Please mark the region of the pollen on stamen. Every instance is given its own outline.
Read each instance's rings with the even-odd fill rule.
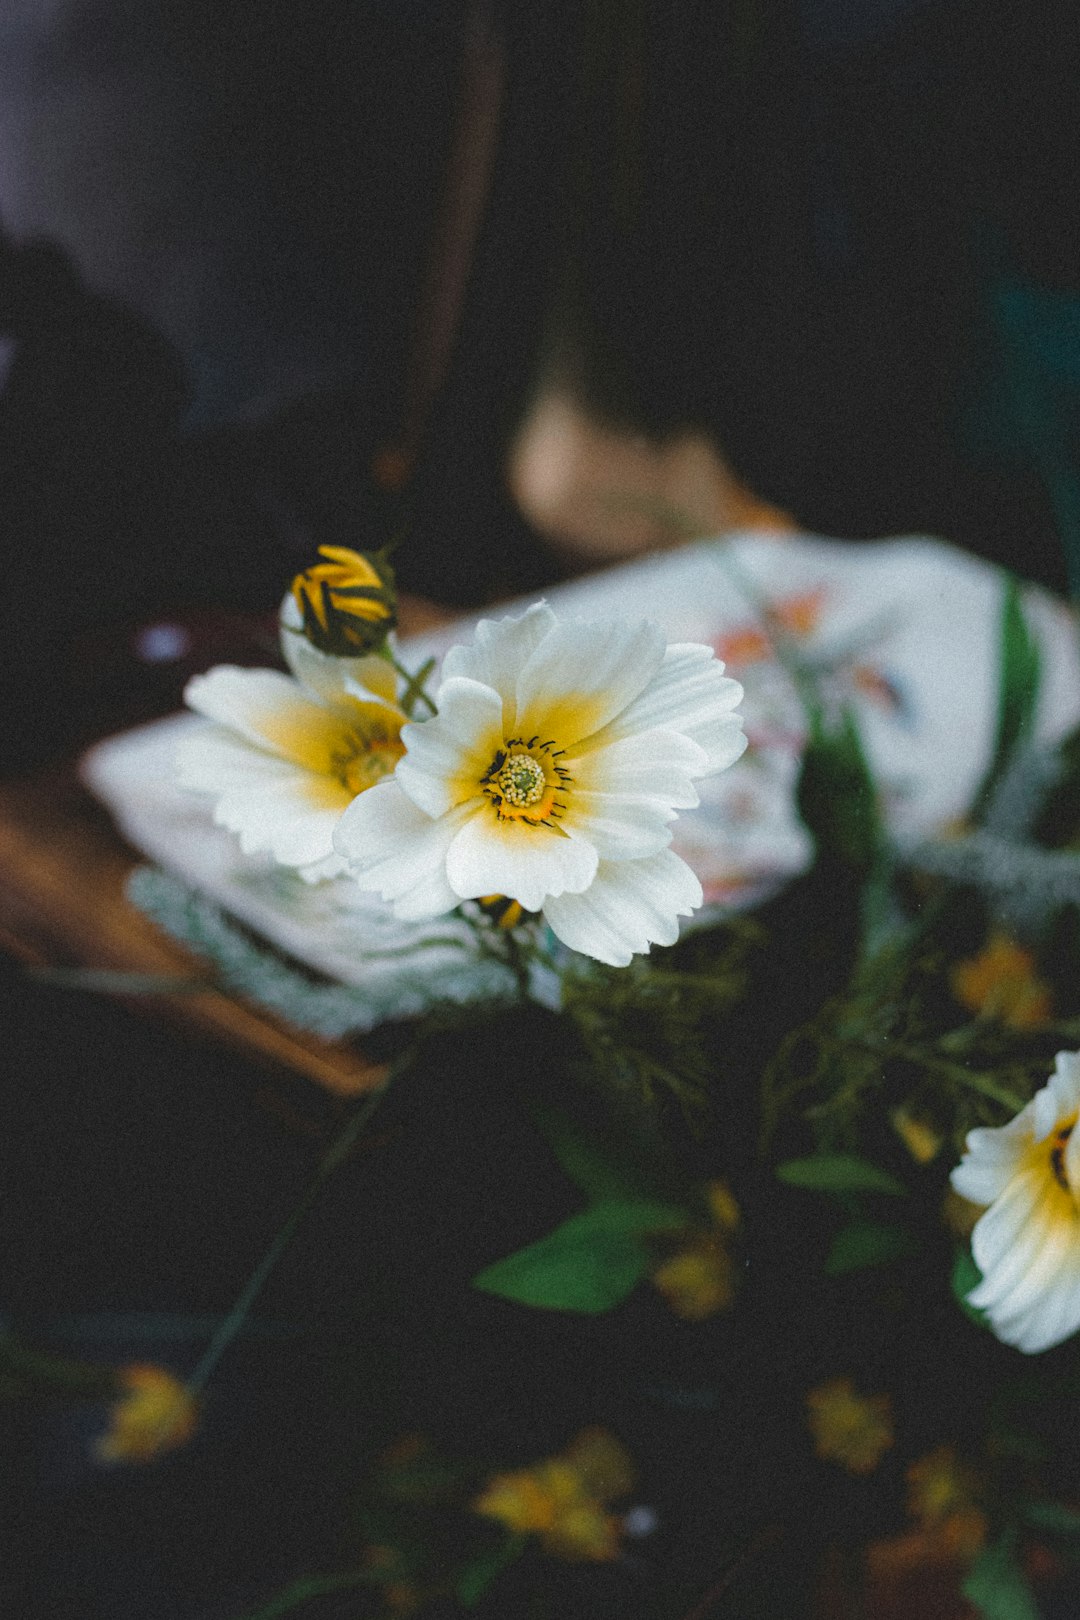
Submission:
[[[506,804],[521,809],[529,808],[539,803],[543,798],[547,789],[547,780],[542,766],[528,753],[514,753],[506,760],[495,777],[495,782]]]

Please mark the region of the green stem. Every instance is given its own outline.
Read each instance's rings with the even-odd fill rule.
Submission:
[[[427,692],[424,684],[435,665],[435,658],[429,658],[416,673],[411,672],[400,663],[387,645],[384,655],[400,678],[406,683],[401,700],[401,705],[407,715],[411,715],[417,700],[423,701],[431,715],[438,713],[436,705]]]
[[[910,1062],[955,1083],[961,1084],[1017,1112],[1025,1105],[1026,1100],[1000,1085],[984,1072],[969,1069],[962,1065],[892,1041],[880,1043],[865,1039],[858,1043],[866,1050],[884,1057],[891,1057]]]
[[[410,1060],[407,1056],[394,1065],[381,1085],[369,1094],[346,1122],[323,1156],[299,1201],[252,1272],[229,1312],[222,1320],[185,1386],[194,1397],[202,1392],[222,1357],[244,1326],[253,1305],[277,1264],[288,1248],[305,1218],[317,1200],[325,1184],[347,1157],[387,1091],[393,1078],[406,1067]]]

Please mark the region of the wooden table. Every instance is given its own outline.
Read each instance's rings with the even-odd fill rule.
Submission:
[[[191,980],[208,977],[208,965],[168,936],[126,899],[126,877],[144,858],[121,838],[106,812],[80,783],[73,760],[17,780],[0,783],[0,947],[32,969],[74,968]],[[142,1013],[192,1027],[232,1044],[250,1056],[313,1081],[338,1097],[358,1096],[378,1084],[384,1071],[351,1046],[296,1030],[270,1012],[208,985],[207,990],[129,995],[121,998]],[[446,615],[430,604],[410,599],[402,603],[403,628],[411,634],[445,619]]]

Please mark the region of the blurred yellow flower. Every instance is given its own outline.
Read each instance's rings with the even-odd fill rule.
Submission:
[[[166,1370],[157,1366],[136,1364],[121,1368],[118,1378],[122,1393],[112,1407],[110,1426],[97,1443],[97,1454],[103,1460],[111,1462],[145,1463],[153,1460],[166,1451],[180,1447],[190,1439],[197,1427],[197,1403],[187,1387]]]
[[[829,1380],[807,1394],[808,1420],[817,1455],[823,1460],[834,1461],[854,1474],[868,1474],[876,1468],[882,1456],[895,1442],[889,1395],[865,1396],[857,1394],[852,1380],[846,1377]]]
[[[323,560],[295,577],[290,590],[302,617],[304,634],[321,653],[352,658],[378,649],[396,623],[396,596],[393,571],[382,555],[371,555],[343,547],[325,545],[317,548]]]
[[[889,1116],[890,1122],[914,1160],[919,1164],[926,1164],[932,1161],[942,1147],[944,1138],[940,1130],[925,1118],[914,1113],[903,1107],[897,1107]]]
[[[672,1236],[673,1246],[651,1275],[651,1282],[663,1296],[672,1311],[682,1319],[693,1322],[703,1321],[731,1305],[735,1290],[734,1264],[726,1240],[738,1227],[740,1218],[738,1206],[726,1182],[712,1181],[705,1190],[706,1201],[715,1222],[715,1228],[690,1227]]]
[[[951,1446],[942,1445],[913,1462],[907,1470],[908,1493],[908,1513],[924,1528],[940,1525],[958,1514],[969,1514],[976,1509],[981,1486],[978,1476],[971,1467],[961,1462]]]
[[[600,1428],[584,1430],[564,1452],[524,1469],[492,1476],[472,1506],[476,1513],[499,1521],[516,1534],[536,1534],[547,1552],[571,1561],[610,1561],[618,1555],[622,1520],[608,1511],[608,1503],[632,1490],[635,1479],[634,1465],[620,1442]]]
[[[1027,1029],[1046,1023],[1051,1016],[1052,1002],[1049,987],[1037,976],[1035,956],[1004,933],[997,931],[992,934],[981,952],[974,957],[956,964],[951,974],[951,988],[959,1003],[978,1016],[995,1018],[1013,1029]]]

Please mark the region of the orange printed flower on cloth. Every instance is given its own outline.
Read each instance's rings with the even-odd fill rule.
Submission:
[[[865,1396],[858,1394],[850,1377],[839,1377],[811,1389],[806,1398],[809,1426],[814,1439],[816,1453],[822,1460],[833,1461],[855,1474],[869,1474],[877,1467],[884,1453],[895,1443],[889,1395]]]
[[[585,1429],[564,1452],[521,1470],[493,1475],[473,1504],[474,1512],[499,1521],[516,1534],[536,1534],[546,1551],[569,1561],[612,1561],[620,1551],[621,1519],[609,1511],[608,1504],[632,1490],[636,1476],[630,1457],[618,1440],[600,1428]]]
[[[164,1368],[151,1365],[134,1364],[120,1370],[119,1379],[123,1392],[112,1407],[110,1427],[97,1443],[97,1454],[103,1460],[111,1462],[146,1463],[154,1460],[163,1453],[184,1445],[194,1433],[197,1425],[197,1403],[187,1387]]]
[[[952,990],[960,1004],[978,1016],[991,1017],[1014,1029],[1029,1029],[1045,1023],[1051,1015],[1052,1005],[1050,989],[1037,975],[1035,957],[1001,931],[993,933],[982,951],[974,957],[955,965],[951,978]]]

